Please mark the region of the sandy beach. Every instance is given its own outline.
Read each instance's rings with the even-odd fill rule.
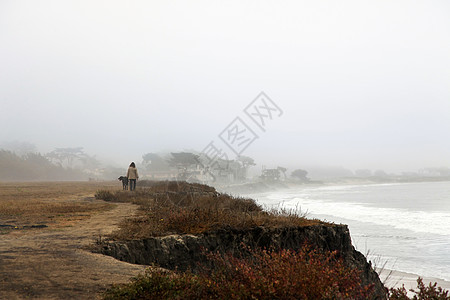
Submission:
[[[411,273],[404,272],[393,270],[386,269],[381,271],[379,275],[381,280],[385,285],[385,286],[389,288],[393,287],[396,288],[401,287],[403,284],[407,290],[412,289],[416,289],[417,285],[417,279],[419,275]],[[450,282],[443,279],[431,277],[425,277],[419,276],[423,278],[424,285],[428,286],[430,282],[433,284],[437,281],[437,286],[439,286],[446,290],[450,290]]]

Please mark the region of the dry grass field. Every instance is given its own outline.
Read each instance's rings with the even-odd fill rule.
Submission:
[[[77,221],[85,219],[94,213],[104,211],[113,208],[114,204],[94,202],[93,194],[99,189],[105,189],[113,191],[120,189],[120,184],[115,182],[10,182],[8,183],[0,183],[0,234],[8,233],[12,230],[21,229],[26,229],[32,226],[45,225],[49,227],[56,227],[67,226]]]
[[[0,183],[0,231],[0,299],[96,299],[98,294],[114,283],[126,282],[131,277],[140,273],[146,267],[129,264],[101,255],[92,253],[86,249],[95,242],[98,237],[110,234],[118,229],[118,223],[136,213],[137,205],[126,203],[109,203],[95,199],[94,194],[98,189],[116,191],[122,188],[120,182],[12,182],[8,183]]]

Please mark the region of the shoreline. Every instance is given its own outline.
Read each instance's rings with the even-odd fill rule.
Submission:
[[[440,276],[439,272],[433,272],[436,274],[425,276],[420,274],[420,271],[418,271],[419,274],[406,272],[397,270],[393,265],[390,270],[389,268],[380,271],[379,275],[380,279],[387,288],[401,288],[403,284],[409,293],[414,294],[408,291],[411,289],[417,290],[417,279],[421,277],[425,286],[429,286],[430,282],[432,284],[437,283],[437,287],[440,287],[445,290],[450,291],[450,281],[439,277]],[[372,185],[399,184],[407,184],[411,183],[415,184],[420,182],[391,182],[389,183],[385,182],[381,183],[367,182],[353,182],[329,183],[330,182],[319,185],[309,185],[287,186],[286,190],[294,190],[298,188],[308,188],[315,187],[319,188],[321,187],[355,185],[355,186],[368,184]],[[283,190],[278,188],[278,190],[266,191],[260,193],[256,192],[245,196],[249,196],[254,199],[257,199],[258,203],[261,203],[258,194],[275,193]],[[348,225],[348,222],[342,222]],[[324,218],[318,218],[322,220]]]
[[[388,269],[384,269],[380,271],[379,276],[380,279],[387,288],[397,288],[405,286],[406,290],[414,289],[415,291],[417,288],[417,280],[419,276],[423,279],[423,283],[427,286],[431,283],[433,284],[436,282],[438,287],[440,287],[446,290],[450,291],[450,281],[445,280],[440,278],[432,277],[427,277],[421,276],[417,274],[411,273],[395,270]]]

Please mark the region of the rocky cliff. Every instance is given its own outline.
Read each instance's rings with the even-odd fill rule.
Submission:
[[[174,235],[127,241],[103,241],[99,246],[98,251],[104,254],[112,256],[120,260],[132,263],[149,265],[156,264],[164,268],[182,270],[191,269],[195,271],[199,262],[204,262],[205,258],[202,253],[202,248],[211,251],[232,252],[237,253],[242,250],[242,243],[251,247],[282,248],[299,249],[306,242],[315,247],[325,250],[333,251],[337,250],[339,254],[349,266],[354,267],[360,270],[363,284],[373,283],[375,287],[374,299],[386,299],[385,289],[377,274],[366,260],[365,256],[356,250],[351,243],[350,234],[347,225],[316,225],[300,227],[267,229],[263,227],[257,227],[247,230],[235,230],[231,228],[197,235]]]

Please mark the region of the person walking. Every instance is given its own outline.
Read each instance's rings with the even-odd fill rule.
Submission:
[[[131,191],[135,190],[136,186],[136,182],[138,178],[139,178],[137,169],[134,162],[132,162],[129,167],[127,173],[127,177],[129,181],[130,188],[130,192]]]

